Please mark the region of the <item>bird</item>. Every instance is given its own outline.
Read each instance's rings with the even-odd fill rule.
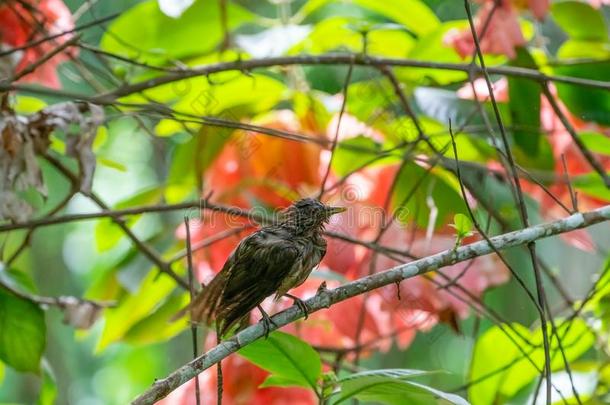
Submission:
[[[223,336],[236,325],[241,325],[248,320],[251,310],[258,308],[262,316],[262,321],[267,337],[273,321],[259,304],[269,296],[275,293],[275,300],[285,297],[291,298],[307,317],[308,309],[305,303],[288,291],[302,284],[326,254],[327,242],[322,236],[322,231],[332,216],[346,210],[346,208],[326,205],[314,198],[302,198],[280,213],[278,222],[263,227],[241,240],[229,256],[220,272],[196,295],[184,312],[190,312],[192,323],[210,325],[215,322],[218,337]]]

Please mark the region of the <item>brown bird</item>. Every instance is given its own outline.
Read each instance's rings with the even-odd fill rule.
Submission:
[[[188,308],[193,322],[208,324],[215,322],[220,337],[235,325],[244,323],[251,310],[257,306],[262,315],[267,336],[272,321],[260,305],[265,298],[275,293],[276,300],[283,296],[292,298],[307,316],[308,309],[303,301],[287,292],[302,284],[325,255],[327,244],[322,235],[323,228],[333,214],[345,211],[345,208],[328,206],[313,198],[306,198],[298,201],[283,211],[278,223],[264,227],[243,239],[231,254],[222,269],[215,277],[194,299]]]

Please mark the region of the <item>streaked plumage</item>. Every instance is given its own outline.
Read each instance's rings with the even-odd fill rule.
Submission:
[[[298,201],[284,211],[279,223],[264,227],[243,239],[230,256],[220,272],[216,276],[195,298],[190,307],[191,319],[195,322],[209,324],[215,321],[221,335],[225,334],[231,327],[245,319],[252,309],[256,308],[265,298],[275,293],[276,300],[285,295],[289,290],[302,284],[316,266],[320,263],[326,252],[326,241],[321,235],[321,231],[331,215],[344,210],[341,208],[329,207],[314,199],[307,198]]]

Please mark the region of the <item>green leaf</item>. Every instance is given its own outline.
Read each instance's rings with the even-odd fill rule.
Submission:
[[[103,36],[100,43],[102,49],[141,61],[156,63],[171,59],[192,57],[205,54],[214,50],[223,38],[222,19],[218,2],[198,0],[178,18],[171,18],[160,12],[157,0],[149,0],[139,4],[124,12],[114,21],[110,25]],[[249,12],[231,2],[227,2],[227,28],[231,30],[244,23],[252,20],[254,16]]]
[[[463,214],[459,213],[454,216],[454,222],[453,227],[457,230],[458,236],[462,237],[470,235],[473,227],[473,224],[470,218]]]
[[[37,405],[55,405],[58,394],[58,390],[55,376],[51,367],[49,363],[45,360],[43,360],[42,365],[42,381],[38,398]]]
[[[578,134],[580,139],[586,147],[588,149],[592,152],[606,155],[610,155],[610,138],[603,134],[595,132],[582,132]]]
[[[464,405],[469,403],[457,395],[449,394],[410,380],[414,378],[432,374],[432,372],[400,369],[383,369],[357,373],[339,380],[340,390],[338,397],[332,404],[342,403],[351,398],[356,398],[363,401],[377,402],[387,404],[397,404],[434,403],[435,399],[442,399],[452,404]]]
[[[606,201],[610,201],[610,190],[606,186],[604,182],[598,174],[594,172],[586,174],[577,176],[572,179],[572,184],[576,190],[580,193]]]
[[[284,95],[286,87],[283,83],[270,77],[258,74],[247,75],[230,73],[214,75],[214,84],[207,81],[199,80],[197,85],[183,92],[176,92],[179,97],[173,108],[176,112],[186,114],[198,116],[217,116],[226,120],[237,121],[244,115],[251,115],[268,111],[280,101]],[[195,120],[185,123],[172,119],[162,119],[154,130],[158,136],[168,136],[184,131],[184,125],[194,131],[202,126]]]
[[[610,50],[607,42],[576,40],[571,39],[563,43],[557,53],[557,58],[561,60],[578,59],[587,59],[600,60],[607,59],[610,53]]]
[[[13,288],[13,289],[27,291],[27,292],[36,293],[37,291],[35,283],[30,274],[13,268],[4,268],[2,263],[0,261],[0,282]]]
[[[374,0],[352,0],[354,3],[378,13],[401,24],[417,35],[424,35],[433,31],[439,26],[440,22],[436,15],[423,1],[417,0],[386,0],[382,1]]]
[[[542,332],[540,328],[532,332],[521,325],[514,323],[512,327],[514,331],[503,325],[504,333],[497,325],[491,328],[477,340],[472,360],[470,377],[471,381],[482,381],[469,387],[469,398],[473,405],[494,403],[503,398],[511,398],[535,379],[539,375],[539,371],[522,354],[517,345],[523,348],[537,368],[542,370],[544,363],[544,351],[542,347]],[[570,323],[555,318],[558,335],[562,337],[562,346],[569,362],[578,358],[594,344],[595,338],[584,321],[580,319],[576,319]],[[551,360],[551,370],[561,370],[564,366],[563,358],[560,352],[556,336],[551,333],[549,324]]]
[[[482,125],[485,121],[477,114],[473,118],[471,113],[477,109],[476,101],[463,99],[459,98],[454,91],[436,88],[422,86],[417,88],[414,93],[414,97],[418,107],[428,116],[437,120],[445,125],[451,120],[453,127],[459,127],[465,125]]]
[[[258,388],[275,387],[294,387],[295,383],[293,379],[279,376],[275,375],[269,375]]]
[[[356,170],[374,163],[377,164],[387,161],[387,158],[380,158],[380,154],[382,146],[369,137],[361,135],[346,140],[339,143],[335,150],[335,154],[332,161],[332,171],[340,176],[344,176]]]
[[[101,165],[110,168],[114,169],[121,172],[126,173],[128,169],[127,168],[124,164],[114,161],[114,160],[98,156],[97,158],[97,162]]]
[[[137,192],[131,196],[115,204],[114,208],[119,209],[124,209],[138,206],[147,205],[151,205],[156,204],[160,202],[163,195],[163,189],[157,186],[152,186],[143,189]]]
[[[16,112],[20,114],[32,114],[41,110],[47,106],[47,103],[35,97],[25,96],[20,95],[16,97],[16,101],[13,107]]]
[[[603,15],[600,10],[595,9],[586,2],[576,1],[562,1],[551,4],[551,13],[555,21],[571,38],[579,40],[585,40],[604,41],[608,39],[608,34]]]
[[[509,109],[512,126],[516,128],[513,133],[515,143],[527,156],[534,157],[538,156],[540,149],[540,140],[541,136],[540,129],[541,89],[539,84],[530,80],[513,77],[508,77],[509,101]],[[509,64],[513,66],[533,69],[537,69],[536,63],[525,47],[521,47],[517,49],[517,57]]]
[[[45,347],[46,339],[46,328],[43,311],[39,306],[27,300],[18,297],[0,288],[0,359],[5,363],[18,371],[39,372],[41,357]]]
[[[188,319],[185,317],[174,321],[173,318],[178,312],[188,304],[188,294],[175,295],[171,297],[151,314],[133,325],[125,334],[122,340],[128,343],[141,345],[154,343],[167,340],[182,332],[188,324]]]
[[[165,197],[168,203],[174,203],[182,201],[196,190],[199,179],[201,175],[209,166],[214,160],[227,142],[231,140],[231,131],[224,128],[218,129],[202,126],[197,135],[185,143],[177,145],[172,154],[171,162],[165,190]],[[250,135],[242,135],[247,137]]]
[[[610,125],[610,114],[607,113],[610,109],[610,93],[604,89],[597,89],[576,85],[560,83],[556,83],[556,87],[560,98],[571,112],[580,119],[587,121],[593,121],[603,125]],[[610,81],[610,62],[605,61],[595,62],[571,63],[555,67],[555,74],[579,78],[595,80],[606,82]]]
[[[419,226],[426,228],[430,220],[430,214],[431,210],[429,198],[430,196],[438,213],[434,226],[438,227],[448,222],[453,214],[458,213],[468,214],[462,198],[458,183],[454,176],[444,169],[436,168],[430,171],[412,162],[407,162],[399,175],[395,191],[392,199],[393,207],[401,213],[398,218],[402,221],[408,221],[415,220]]]
[[[316,390],[317,384],[322,372],[322,363],[317,352],[305,342],[292,335],[281,332],[272,332],[267,339],[261,339],[239,350],[238,354],[256,365],[270,372],[274,378],[271,383],[276,382],[283,386],[299,386]],[[263,384],[270,385],[267,379]]]
[[[307,38],[292,48],[290,53],[295,54],[301,52],[316,54],[339,50],[348,50],[354,52],[363,52],[363,34],[350,27],[350,23],[359,20],[342,17],[330,17],[316,24]],[[390,27],[377,29],[372,28],[367,34],[367,54],[391,57],[406,57],[416,41],[407,33]]]
[[[96,223],[94,231],[97,251],[101,253],[106,252],[111,249],[114,248],[125,235],[122,229],[109,218],[103,218]],[[131,216],[126,222],[127,226],[133,225],[139,216]]]
[[[96,348],[96,353],[101,351],[111,344],[123,340],[132,327],[155,312],[167,300],[169,295],[176,287],[176,283],[172,278],[158,275],[156,269],[152,268],[142,281],[137,291],[132,294],[127,296],[114,308],[110,308],[105,311],[105,323],[103,332]],[[185,272],[182,268],[180,273]],[[177,266],[173,266],[175,271]]]

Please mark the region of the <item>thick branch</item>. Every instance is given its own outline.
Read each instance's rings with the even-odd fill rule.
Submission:
[[[311,313],[366,292],[429,272],[450,265],[492,253],[494,249],[501,250],[517,246],[526,245],[537,240],[587,227],[610,219],[610,204],[599,209],[585,213],[578,213],[560,220],[531,227],[490,238],[493,247],[486,241],[481,241],[460,247],[454,250],[447,250],[431,256],[395,267],[345,284],[333,290],[322,289],[313,297],[305,301]],[[180,368],[165,378],[156,381],[151,388],[133,401],[133,405],[152,404],[162,398],[203,371],[247,345],[264,336],[263,324],[259,323],[247,328],[231,338],[224,341],[204,354]],[[305,316],[296,305],[271,317],[278,328]]]

